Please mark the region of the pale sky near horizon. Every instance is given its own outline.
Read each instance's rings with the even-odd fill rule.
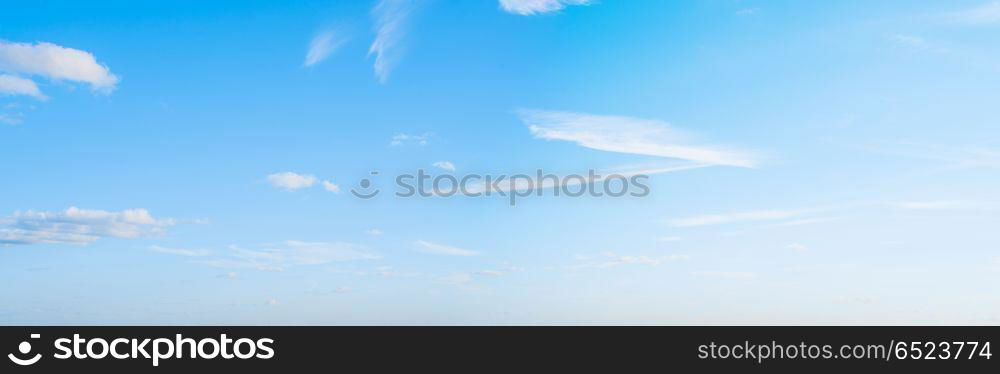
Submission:
[[[114,1],[93,2],[12,0],[0,5],[0,279],[0,324],[1000,324],[1000,239],[1000,0],[824,2],[729,0],[635,2],[626,0]],[[396,198],[394,177],[404,173],[533,175],[538,168],[558,176],[589,171],[647,173],[648,197],[529,196],[511,206],[505,197]],[[367,200],[352,196],[366,177],[381,194]]]

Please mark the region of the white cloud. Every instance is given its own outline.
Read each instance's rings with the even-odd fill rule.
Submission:
[[[758,8],[744,8],[736,11],[736,14],[740,16],[749,16],[758,14],[761,10]]]
[[[280,303],[278,300],[274,299],[270,299],[266,301],[265,304],[271,306],[276,306],[280,304]]]
[[[0,94],[7,95],[21,95],[30,96],[42,100],[48,99],[44,94],[42,94],[35,82],[31,80],[6,74],[0,74]]]
[[[672,255],[653,257],[642,255],[621,255],[614,252],[605,252],[598,255],[575,255],[576,261],[583,261],[582,263],[572,266],[573,269],[604,268],[608,268],[629,265],[660,266],[664,263],[689,260],[691,256],[683,255]]]
[[[866,149],[880,153],[926,160],[945,164],[947,169],[988,168],[1000,168],[1000,150],[994,147],[979,145],[948,145],[930,144],[907,141],[902,141],[876,147],[865,147]]]
[[[365,232],[367,235],[374,236],[380,236],[384,234],[384,233],[381,229],[375,228],[371,229],[370,229]]]
[[[447,161],[440,161],[433,163],[432,166],[445,170],[451,171],[455,171],[456,169],[455,165],[451,162]]]
[[[119,80],[105,65],[100,64],[92,54],[85,51],[63,47],[50,43],[44,42],[32,44],[28,43],[16,43],[0,41],[0,71],[22,75],[35,75],[54,80],[62,80],[89,84],[95,91],[108,93],[114,90]]]
[[[1000,1],[993,1],[976,7],[950,13],[946,16],[951,20],[958,23],[973,24],[983,24],[1000,23]]]
[[[921,49],[925,49],[928,45],[925,39],[919,37],[908,35],[897,34],[890,36],[890,40],[897,43],[902,44]]]
[[[804,213],[804,211],[796,210],[763,210],[759,211],[741,212],[736,213],[713,215],[705,215],[667,220],[669,225],[679,227],[690,227],[756,221],[765,221],[786,219],[798,216]]]
[[[495,277],[504,275],[504,272],[496,270],[484,270],[477,272],[477,274],[485,276]]]
[[[772,224],[771,223],[770,227],[789,227],[798,226],[809,225],[828,222],[835,221],[841,218],[837,217],[819,217],[817,218],[807,218],[795,219]]]
[[[282,271],[289,267],[300,266],[321,265],[333,262],[380,259],[378,255],[371,253],[362,247],[354,244],[341,242],[308,242],[289,240],[280,243],[259,246],[255,249],[248,249],[237,246],[230,246],[225,256],[203,261],[206,265],[224,268],[246,268],[267,271]]]
[[[313,66],[323,61],[347,41],[348,39],[340,30],[326,30],[316,34],[310,42],[308,51],[304,61],[303,66],[308,67]]]
[[[429,242],[421,240],[417,240],[416,244],[421,247],[421,251],[426,253],[443,255],[462,256],[474,256],[478,254],[477,252],[469,250]]]
[[[401,272],[396,270],[391,266],[379,266],[374,269],[370,274],[373,275],[383,277],[410,277],[419,275],[418,273],[410,272]],[[358,272],[355,274],[363,276],[370,275],[366,272]]]
[[[682,255],[676,255],[664,256],[655,258],[642,255],[638,256],[626,255],[621,255],[611,252],[601,254],[608,259],[598,266],[604,268],[625,265],[637,265],[658,266],[666,262],[688,260],[690,256]]]
[[[407,134],[403,133],[400,133],[393,136],[390,145],[393,146],[397,146],[402,145],[407,143],[411,143],[423,146],[429,144],[430,134],[416,135]]]
[[[0,122],[5,123],[11,125],[16,125],[22,123],[22,121],[19,114],[11,115],[3,113],[0,113]]]
[[[963,201],[907,201],[905,202],[892,203],[893,206],[901,209],[914,210],[948,210],[966,208],[973,205]]]
[[[289,260],[294,264],[299,265],[317,265],[337,261],[365,260],[378,259],[379,256],[368,253],[360,247],[353,244],[340,242],[329,243],[323,242],[315,242],[285,241],[283,244],[276,247],[278,251],[286,252]]]
[[[745,279],[757,277],[755,273],[747,272],[718,271],[697,271],[691,273],[692,275],[709,277],[724,278]]]
[[[757,163],[753,156],[745,152],[718,147],[689,144],[689,136],[670,127],[667,123],[660,121],[618,116],[594,115],[581,113],[533,110],[522,110],[517,112],[523,122],[527,125],[534,136],[541,139],[569,141],[588,148],[604,151],[662,157],[685,160],[701,164],[746,167],[754,167]]]
[[[557,176],[558,180],[543,175],[542,181],[538,181],[537,175],[528,175],[529,178],[508,178],[503,181],[488,184],[484,182],[470,183],[466,186],[466,191],[473,194],[478,193],[520,191],[568,187],[602,182],[606,178],[612,176],[621,176],[627,178],[637,175],[653,175],[707,167],[710,165],[693,164],[641,170],[621,170],[596,173],[592,180],[584,176],[588,173],[578,175],[582,178],[569,178]]]
[[[314,185],[317,181],[316,177],[312,175],[302,175],[291,172],[282,172],[269,175],[267,179],[269,183],[276,187],[285,189],[290,191],[310,187]]]
[[[177,224],[173,219],[156,219],[144,209],[133,209],[118,211],[89,210],[72,207],[60,212],[40,212],[36,211],[16,212],[9,218],[0,220],[0,245],[10,245],[44,243],[77,244],[86,244],[102,238],[135,238],[163,233],[165,228]]]
[[[210,255],[212,253],[210,251],[202,250],[184,249],[174,248],[169,248],[157,246],[153,246],[149,248],[153,251],[161,253],[170,254],[188,257],[201,257]]]
[[[339,186],[329,181],[323,181],[322,184],[324,189],[330,192],[336,193],[340,193],[340,191],[341,191]]]
[[[794,243],[787,246],[788,249],[799,252],[807,251],[809,249],[806,246],[798,243]]]
[[[385,83],[391,71],[395,66],[401,54],[400,44],[405,36],[409,17],[415,7],[416,0],[380,0],[371,12],[374,19],[376,36],[369,50],[369,55],[375,54],[374,72],[380,83]]]
[[[577,5],[585,5],[592,4],[593,0],[499,0],[500,8],[507,12],[520,15],[533,15],[554,12],[564,9],[566,6]]]

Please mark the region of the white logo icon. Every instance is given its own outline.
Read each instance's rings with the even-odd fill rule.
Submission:
[[[12,353],[13,354],[8,354],[8,358],[14,363],[22,366],[26,366],[31,365],[37,362],[41,359],[42,355],[41,354],[37,354],[33,357],[29,359],[21,359],[16,356]],[[29,354],[32,348],[31,344],[27,341],[23,341],[18,345],[18,349],[20,353],[25,355]],[[30,339],[40,339],[40,334],[30,334]]]

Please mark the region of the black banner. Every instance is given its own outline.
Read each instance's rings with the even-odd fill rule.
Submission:
[[[391,369],[476,372],[483,370],[565,370],[582,369],[615,372],[664,372],[678,369],[731,370],[750,370],[758,372],[791,372],[806,369],[911,369],[997,371],[1000,357],[993,357],[994,345],[1000,343],[1000,327],[0,327],[0,353],[5,355],[2,373],[52,372],[58,370],[117,372],[178,372],[188,370],[351,370],[380,371]]]

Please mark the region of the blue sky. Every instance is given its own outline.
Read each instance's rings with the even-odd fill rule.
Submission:
[[[654,2],[569,0],[169,1],[36,2],[6,1],[0,14],[0,284],[0,324],[1000,324],[1000,243],[997,239],[1000,177],[1000,1],[848,1],[826,2],[723,0]],[[392,195],[394,176],[419,170],[457,175],[649,170],[649,197],[526,197],[512,207],[504,197],[400,198]],[[357,199],[350,192],[366,176],[383,192],[374,199]]]

